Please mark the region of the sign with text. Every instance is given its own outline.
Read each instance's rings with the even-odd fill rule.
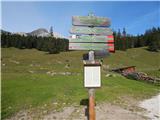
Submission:
[[[98,26],[96,27],[100,26],[104,26],[102,27],[109,26],[110,26],[110,19],[102,17],[90,16],[73,16],[72,19],[72,23],[73,25],[86,26]]]
[[[72,26],[71,31],[70,29],[70,33],[75,34],[82,34],[89,35],[87,34],[92,35],[105,35],[103,36],[107,35],[105,36],[109,35],[112,35],[113,33],[111,29],[110,28],[106,28],[102,27],[104,28],[96,27],[92,27],[94,28],[90,27],[78,26]]]
[[[69,42],[73,42],[77,43],[84,42],[99,42],[106,43],[110,43],[114,42],[114,40],[113,35],[109,35],[107,36],[78,36],[77,38],[73,38],[69,39]]]
[[[69,50],[96,50],[100,51],[101,50],[105,50],[110,52],[114,52],[114,41],[113,32],[109,27],[111,23],[110,19],[103,17],[99,17],[92,15],[94,14],[89,14],[89,16],[73,16],[72,19],[72,25],[73,25],[71,29],[70,30],[71,35],[72,33],[72,38],[69,39]],[[102,56],[104,55],[100,55],[100,57]]]
[[[114,44],[112,43],[104,43],[106,44],[102,43],[104,44],[98,43],[69,43],[69,50],[105,50],[103,49],[110,51],[112,51],[113,53],[114,49]]]
[[[84,87],[89,87],[87,88],[92,87],[101,87],[101,74],[100,69],[101,71],[101,65],[99,64],[88,64],[84,65]]]

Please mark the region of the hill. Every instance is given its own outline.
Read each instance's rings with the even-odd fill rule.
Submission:
[[[35,36],[40,37],[38,36],[46,37],[50,36],[49,32],[45,29],[44,28],[40,28],[38,29],[33,31],[29,33],[27,33],[28,35]]]
[[[45,52],[39,51],[35,49],[22,49],[22,50],[14,48],[2,48],[2,119],[6,118],[21,110],[26,109],[30,110],[36,114],[40,114],[45,110],[50,111],[48,110],[54,109],[58,110],[66,106],[72,105],[74,104],[78,106],[81,100],[88,98],[87,92],[83,85],[83,72],[82,54],[86,53],[86,51],[81,51],[63,52],[59,54],[49,54]],[[126,97],[129,103],[129,99],[133,99],[140,100],[154,95],[159,92],[159,87],[144,82],[127,79],[117,74],[113,73],[111,77],[107,77],[108,71],[102,68],[102,87],[99,89],[97,89],[96,96],[96,101],[99,103],[103,101],[106,101],[110,103],[117,104],[126,105]],[[160,64],[160,52],[150,52],[145,49],[147,48],[133,48],[135,49],[130,49],[125,52],[121,51],[116,51],[116,53],[104,59],[103,67],[106,67],[110,69],[123,66],[134,65],[136,66],[138,71],[142,71],[154,76],[160,77],[160,70],[159,72]]]
[[[51,36],[47,29],[43,28],[39,28],[37,29],[27,33],[23,32],[14,32],[14,33],[3,30],[0,31],[3,33],[16,34],[23,36],[32,36],[43,37],[47,37]],[[54,31],[53,34],[54,37],[57,38],[66,38],[66,37]]]

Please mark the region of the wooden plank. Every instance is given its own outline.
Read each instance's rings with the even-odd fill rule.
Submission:
[[[72,19],[72,23],[73,25],[88,26],[105,26],[103,27],[107,26],[111,26],[109,25],[111,24],[110,19],[103,17],[89,16],[73,16]]]
[[[111,36],[79,36],[76,38],[71,38],[70,37],[69,42],[100,42],[105,43],[105,42],[109,43],[114,42],[114,40],[113,35],[109,35]]]
[[[80,26],[72,26],[71,31],[70,29],[70,33],[75,34],[87,34],[85,35],[89,34],[92,35],[90,34],[95,35],[105,35],[103,36],[108,35],[112,35],[113,33],[111,29],[110,28],[106,28],[94,27],[95,28]]]
[[[114,44],[110,44],[112,43],[108,44],[94,43],[69,43],[69,50],[108,50],[106,49],[110,50],[108,49],[114,49]]]

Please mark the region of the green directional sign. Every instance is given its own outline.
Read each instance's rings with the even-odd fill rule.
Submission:
[[[70,33],[75,34],[86,34],[101,35],[112,35],[113,33],[111,29],[109,28],[104,28],[96,27],[90,28],[92,27],[77,26],[72,26],[71,31],[70,29]]]
[[[69,50],[100,50],[109,49],[113,47],[114,46],[110,46],[106,44],[94,43],[69,43]]]
[[[108,36],[90,36],[86,35],[88,36],[78,36],[77,38],[73,39],[74,38],[69,39],[69,42],[79,42],[77,43],[83,42],[81,43],[86,42],[100,42],[104,43],[108,42],[109,43],[114,42],[114,39],[112,35]]]
[[[103,27],[107,26],[110,26],[110,19],[102,17],[90,16],[73,16],[72,19],[72,24],[75,25],[90,26],[105,26]]]

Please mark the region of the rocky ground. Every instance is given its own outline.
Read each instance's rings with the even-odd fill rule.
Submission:
[[[86,106],[69,106],[71,107],[66,107],[62,110],[58,112],[56,111],[51,111],[45,115],[35,116],[35,114],[28,111],[27,110],[21,111],[14,116],[6,120],[88,120],[88,107]],[[131,106],[126,108],[115,105],[108,103],[101,103],[103,104],[96,105],[95,110],[96,108],[96,120],[148,120],[152,119],[145,115],[147,111],[143,109],[139,108],[137,110],[137,107],[131,108]],[[158,120],[158,116],[157,119]]]

